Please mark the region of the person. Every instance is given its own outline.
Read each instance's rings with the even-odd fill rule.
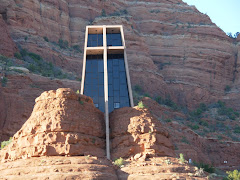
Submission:
[[[192,160],[190,158],[189,160],[189,164],[192,164]]]

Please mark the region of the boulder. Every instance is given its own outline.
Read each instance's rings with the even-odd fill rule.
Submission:
[[[55,91],[53,90],[44,92],[35,100],[36,104],[30,117],[18,132],[13,137],[12,143],[2,150],[0,154],[2,160],[12,160],[31,157],[48,156],[66,155],[70,156],[75,155],[94,155],[100,157],[105,156],[105,141],[104,118],[103,113],[94,106],[92,99],[83,95],[79,95],[67,88],[61,88]]]
[[[141,109],[137,107],[132,108],[130,107],[126,107],[113,111],[110,115],[111,139],[111,155],[112,159],[122,157],[126,158],[132,156],[140,158],[140,155],[135,155],[140,153],[142,157],[163,156],[175,156],[174,151],[173,145],[168,132],[156,118],[152,116],[150,112],[146,109]]]

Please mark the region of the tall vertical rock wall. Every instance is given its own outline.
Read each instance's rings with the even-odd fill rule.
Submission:
[[[141,85],[145,91],[153,95],[170,96],[177,102],[182,105],[186,105],[190,108],[196,106],[200,102],[209,103],[220,99],[224,99],[229,102],[234,102],[234,107],[239,108],[240,104],[233,100],[239,95],[238,61],[239,41],[234,43],[234,40],[225,35],[225,33],[212,22],[208,16],[199,12],[194,6],[190,6],[184,3],[180,0],[167,1],[163,0],[141,1],[120,0],[108,1],[94,1],[58,0],[51,1],[45,0],[30,1],[24,0],[10,0],[12,1],[3,0],[0,7],[1,11],[5,13],[5,17],[13,39],[18,45],[40,54],[47,59],[55,64],[69,70],[81,73],[82,61],[82,54],[72,54],[67,51],[55,49],[52,44],[44,41],[42,37],[46,37],[51,41],[58,42],[59,39],[67,40],[70,45],[79,45],[83,50],[85,26],[89,24],[123,24],[126,38],[127,52],[130,69],[130,73],[133,85]],[[231,87],[231,91],[226,93],[224,89],[227,85]],[[27,36],[28,40],[23,39]]]

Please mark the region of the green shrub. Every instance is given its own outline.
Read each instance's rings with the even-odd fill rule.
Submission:
[[[27,67],[27,69],[31,72],[35,72],[33,73],[37,72],[37,66],[36,66],[33,64],[29,64]]]
[[[16,52],[15,54],[14,52],[14,57],[18,59],[22,59],[22,55],[18,52]]]
[[[220,101],[218,101],[218,107],[219,105],[218,109],[218,113],[219,115],[223,115],[228,116],[228,118],[232,119],[230,120],[235,120],[237,116],[238,117],[239,117],[239,113],[234,111],[232,108],[227,108],[224,102]]]
[[[137,93],[142,93],[143,90],[142,90],[141,86],[137,85],[136,86],[135,84],[134,89]]]
[[[209,125],[207,121],[201,120],[200,120],[199,124],[203,126],[208,127]]]
[[[80,91],[78,90],[77,89],[76,94],[80,94]]]
[[[185,161],[184,156],[181,152],[179,155],[179,161],[182,163],[186,162]]]
[[[224,89],[225,92],[229,92],[231,89],[231,88],[228,84]]]
[[[234,112],[234,115],[237,117],[239,117],[240,115],[238,112]]]
[[[195,130],[199,129],[199,126],[195,124],[196,125],[188,125],[191,129]]]
[[[8,141],[5,141],[1,142],[1,149],[2,149],[8,145],[12,142],[12,137],[10,137]]]
[[[198,167],[199,168],[203,168],[204,170],[205,171],[209,173],[214,173],[215,172],[215,168],[211,165],[203,163],[202,162],[198,163],[194,162],[194,165]]]
[[[59,39],[58,43],[59,47],[63,49],[67,49],[68,47],[68,41],[60,39]]]
[[[144,97],[147,97],[151,98],[151,97],[147,92],[146,94],[145,92]]]
[[[28,36],[25,36],[24,39],[26,42],[28,40]]]
[[[6,87],[8,79],[6,78],[8,77],[2,77],[1,79],[1,83],[2,87]]]
[[[122,10],[116,11],[108,15],[113,16],[119,16],[128,14],[128,11],[126,9]]]
[[[190,116],[198,118],[200,118],[203,112],[204,113],[206,110],[207,112],[207,107],[204,103],[200,103],[198,108],[190,113]]]
[[[101,16],[106,17],[106,13],[105,9],[102,9]]]
[[[203,112],[207,111],[207,107],[206,104],[202,103],[200,103],[199,107]]]
[[[236,127],[235,126],[234,133],[240,133],[240,126]]]
[[[82,52],[79,45],[75,45],[71,47],[76,51],[80,52],[81,53]]]
[[[186,137],[182,137],[181,142],[185,143],[186,144],[190,144]]]
[[[42,58],[40,55],[30,52],[29,54],[28,52],[28,56],[35,60],[35,61],[39,61],[43,59]]]
[[[81,99],[79,102],[82,106],[84,103]]]
[[[28,51],[26,49],[22,49],[20,52],[21,56],[24,57],[28,55]]]
[[[224,179],[229,180],[240,180],[240,171],[236,170],[232,171],[229,171],[225,172],[229,175]]]
[[[165,122],[172,122],[172,120],[168,118],[168,119],[165,120]]]
[[[164,101],[161,96],[157,96],[155,99],[155,101],[159,103],[159,104],[163,104]]]
[[[199,108],[198,108],[191,113],[190,114],[191,116],[196,117],[200,117],[202,115],[203,111]]]
[[[47,42],[49,42],[49,39],[45,36],[42,38]]]
[[[144,109],[144,105],[142,101],[141,100],[138,104],[138,107],[142,109],[143,107]]]
[[[124,159],[120,157],[121,158],[119,158],[114,161],[114,165],[119,166],[117,167],[122,167],[124,164]]]
[[[157,96],[155,99],[155,101],[159,103],[160,104],[166,105],[167,106],[173,109],[174,110],[178,110],[179,108],[176,103],[172,101],[170,96],[168,95],[166,99],[164,99],[160,96]]]

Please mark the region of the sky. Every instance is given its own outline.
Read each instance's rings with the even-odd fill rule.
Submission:
[[[190,5],[195,5],[197,9],[201,12],[206,14],[211,18],[212,22],[216,24],[219,27],[226,33],[230,33],[235,34],[236,32],[240,32],[240,0],[182,0],[185,2],[189,4]]]

